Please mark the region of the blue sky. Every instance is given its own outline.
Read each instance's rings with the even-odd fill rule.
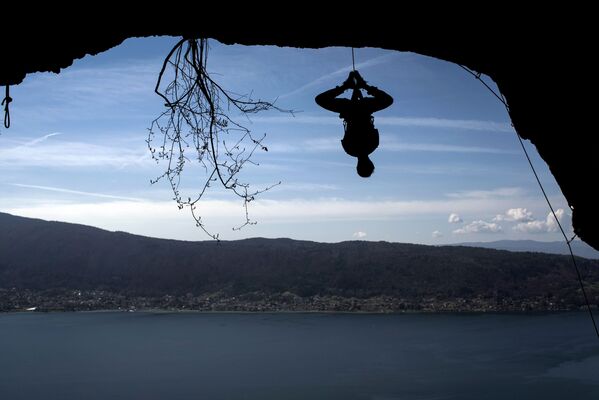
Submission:
[[[351,67],[351,48],[330,48],[314,50],[271,47],[224,46],[212,40],[208,68],[215,80],[225,88],[275,102],[279,107],[297,110],[294,116],[273,111],[258,114],[243,122],[257,135],[266,134],[265,144],[270,151],[257,154],[254,160],[261,165],[244,168],[242,177],[258,189],[279,181],[283,182],[250,204],[250,217],[259,223],[236,232],[231,229],[245,220],[240,199],[214,187],[199,205],[207,228],[225,240],[252,237],[281,237],[332,242],[356,239],[437,244],[508,239],[560,240],[558,233],[517,141],[505,109],[485,88],[457,65],[414,54],[375,49],[356,49],[356,67],[368,82],[394,96],[394,105],[374,115],[381,137],[380,147],[370,156],[377,168],[371,178],[363,179],[355,173],[355,159],[345,154],[340,144],[344,129],[338,116],[316,106],[313,96],[344,81]],[[163,102],[153,91],[160,65],[177,38],[166,38],[131,39],[113,50],[80,60],[60,74],[30,74],[22,84],[12,88],[12,128],[0,130],[0,211],[25,216],[79,223],[156,237],[205,241],[206,235],[197,228],[188,210],[178,210],[167,182],[149,183],[165,169],[151,160],[145,141],[150,123],[163,110]],[[532,145],[527,143],[546,189],[570,231],[568,207],[555,181]],[[199,168],[190,167],[184,172],[181,189],[185,198],[196,193],[204,176]]]

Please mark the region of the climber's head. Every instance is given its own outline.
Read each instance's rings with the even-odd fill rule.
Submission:
[[[357,172],[359,176],[366,178],[371,176],[375,168],[374,165],[368,156],[361,156],[363,157],[358,157],[357,168]]]

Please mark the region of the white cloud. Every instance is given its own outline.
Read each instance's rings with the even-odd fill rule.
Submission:
[[[250,216],[254,219],[260,221],[285,222],[302,222],[332,220],[385,220],[409,216],[432,215],[447,215],[454,209],[467,209],[474,213],[484,214],[489,212],[488,208],[497,208],[493,202],[480,202],[476,200],[421,200],[407,201],[387,200],[375,201],[334,198],[299,199],[273,200],[262,198],[252,202],[249,207]],[[63,216],[77,217],[69,221],[94,225],[108,214],[117,219],[121,217],[126,219],[135,218],[146,221],[149,215],[171,215],[170,209],[176,208],[176,203],[169,201],[160,202],[148,201],[84,202],[75,200],[68,203],[52,203],[47,201],[39,204],[32,204],[29,198],[0,199],[0,209],[19,215],[63,220]],[[238,218],[243,215],[242,203],[235,200],[222,200],[206,198],[198,204],[199,214],[214,219],[225,218]]]
[[[21,121],[32,119],[42,122],[71,121],[80,121],[92,118],[104,117],[108,114],[118,121],[121,118],[128,118],[132,115],[134,107],[138,112],[147,112],[147,101],[156,81],[156,76],[161,64],[161,60],[157,58],[140,61],[129,60],[125,63],[92,67],[83,67],[76,65],[64,70],[58,75],[51,73],[41,73],[30,76],[22,83],[22,89],[34,93],[44,93],[43,101],[39,101],[25,107],[15,108],[13,119]]]
[[[451,223],[459,223],[463,222],[462,218],[456,213],[452,213],[449,215],[448,222]]]
[[[525,208],[513,208],[515,209],[510,209],[505,212],[506,216],[511,220],[519,222],[523,222],[532,221],[533,217],[532,212],[529,211]]]
[[[331,191],[335,191],[339,190],[339,185],[329,184],[308,183],[300,182],[284,182],[274,188],[273,191],[279,192],[316,192]],[[272,183],[255,183],[251,185],[256,188],[263,187],[267,187],[272,185]],[[264,166],[261,162],[260,167]]]
[[[352,65],[348,65],[330,73],[324,75],[292,91],[279,96],[278,99],[283,99],[302,92],[308,89],[319,86],[336,77],[348,74],[352,69]],[[399,53],[393,52],[364,61],[355,65],[357,69],[362,70],[372,66],[375,66],[389,61],[396,57]]]
[[[545,220],[534,220],[517,224],[513,229],[520,232],[527,233],[543,233],[556,232],[559,228],[557,223],[551,211],[547,216]],[[556,215],[561,224],[563,220],[565,213],[564,209],[556,209]]]
[[[392,139],[387,136],[387,137],[381,140],[380,149],[384,151],[409,152],[409,151],[430,152],[464,153],[479,153],[502,154],[513,154],[518,153],[515,151],[496,148],[472,146],[467,146],[447,144],[437,143],[406,143],[397,141]]]
[[[436,230],[432,232],[432,237],[435,238],[439,238],[443,236],[443,235],[440,231]]]
[[[145,235],[193,240],[198,236],[188,210],[178,211],[175,202],[168,200],[170,194],[164,194],[165,201],[140,201],[133,199],[118,201],[83,199],[79,195],[90,196],[105,194],[89,192],[73,193],[74,197],[61,196],[54,199],[51,195],[52,191],[47,195],[42,202],[25,195],[0,196],[0,210],[17,215],[85,224],[112,230],[122,230]],[[438,218],[445,218],[458,210],[464,210],[477,215],[494,215],[498,209],[509,209],[515,198],[485,197],[483,201],[475,197],[404,201],[396,200],[355,200],[331,197],[312,197],[308,199],[270,199],[263,197],[252,202],[249,207],[250,218],[262,224],[305,224],[344,221],[386,221],[432,215]],[[215,230],[224,234],[244,220],[244,212],[241,202],[217,193],[212,193],[198,204],[198,212],[209,226],[216,226]],[[462,228],[455,233],[468,233],[501,231],[500,225],[479,221]],[[243,233],[251,236],[254,228],[248,227]],[[538,207],[542,207],[542,200],[538,198]],[[528,201],[523,198],[515,201]],[[52,189],[64,190],[48,186]]]
[[[355,238],[363,238],[367,236],[367,233],[362,231],[356,231],[358,232],[354,232],[352,236]]]
[[[480,220],[474,221],[467,225],[462,228],[453,231],[454,234],[484,233],[498,233],[502,232],[502,227],[496,223],[492,223]]]
[[[386,126],[401,127],[409,126],[412,127],[425,127],[445,129],[455,129],[485,131],[508,132],[514,132],[509,122],[500,122],[480,120],[447,119],[430,117],[375,117],[376,125]],[[293,123],[302,124],[337,125],[340,123],[338,116],[318,116],[297,114],[293,116],[273,116],[263,117],[259,116],[251,118],[253,122],[293,124]]]
[[[558,231],[559,227],[557,222],[555,218],[556,216],[558,220],[561,223],[564,218],[565,214],[565,213],[564,209],[559,209],[555,210],[555,217],[554,217],[552,213],[547,214],[546,223],[548,231],[549,232],[554,232]]]
[[[36,189],[40,190],[71,194],[103,198],[140,202],[144,200],[136,198],[113,195],[106,194],[94,192],[90,192],[73,190],[63,188],[43,186],[36,185],[22,184],[11,184],[11,185],[24,188]]]
[[[300,153],[317,152],[340,151],[342,148],[340,139],[336,138],[316,138],[310,140],[293,143],[289,141],[278,143],[269,143],[268,148],[271,153]]]
[[[499,214],[494,217],[492,221],[499,222],[503,221],[518,222],[530,222],[534,220],[532,212],[529,211],[525,208],[512,208],[507,210],[504,214]]]
[[[62,135],[64,134],[59,132],[55,132],[53,133],[47,134],[43,136],[29,141],[25,143],[19,145],[17,148],[21,148],[31,146],[33,146],[39,143],[43,142],[52,137]]]
[[[500,122],[480,120],[472,120],[450,119],[427,117],[423,118],[415,117],[380,117],[376,118],[377,124],[383,125],[424,127],[441,128],[445,129],[450,128],[468,130],[490,131],[509,132],[514,132],[509,122]]]
[[[288,125],[296,123],[297,124],[305,124],[328,125],[334,125],[338,126],[341,122],[338,116],[321,116],[301,114],[296,114],[288,115],[290,114],[282,116],[255,116],[251,117],[251,122],[256,123],[281,124]]]
[[[525,192],[522,188],[516,187],[504,187],[488,190],[478,190],[462,191],[450,193],[447,193],[446,196],[452,198],[472,199],[476,199],[505,198],[523,196]]]
[[[524,223],[520,223],[512,228],[515,230],[525,233],[547,233],[547,226],[545,221],[536,220]]]
[[[6,168],[13,167],[107,167],[121,168],[130,165],[140,166],[145,165],[150,166],[154,165],[148,150],[145,146],[141,146],[137,149],[132,149],[125,146],[112,146],[100,145],[82,142],[69,142],[65,141],[53,142],[46,140],[56,134],[50,134],[38,139],[33,140],[23,145],[0,149],[0,167]]]
[[[446,153],[478,153],[501,154],[512,154],[517,153],[514,151],[495,148],[435,143],[427,143],[401,142],[387,135],[381,139],[379,150],[393,152],[423,152]],[[315,152],[340,151],[341,145],[339,138],[319,138],[293,143],[288,141],[277,143],[271,143],[267,146],[272,153],[298,153]]]
[[[161,60],[154,59],[140,62],[117,65],[96,67],[77,67],[65,69],[58,75],[49,73],[37,74],[23,83],[23,88],[50,93],[52,98],[56,98],[76,104],[80,100],[89,100],[95,103],[108,103],[113,100],[122,101],[123,98],[131,98],[147,93],[149,85],[155,85],[156,75],[156,67],[160,65]]]

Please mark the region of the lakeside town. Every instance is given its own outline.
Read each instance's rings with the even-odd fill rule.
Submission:
[[[236,312],[358,312],[381,313],[410,312],[503,312],[579,310],[582,305],[572,301],[543,298],[502,299],[478,297],[470,298],[452,298],[424,297],[420,299],[406,299],[388,296],[377,296],[368,298],[344,297],[332,295],[302,297],[290,292],[275,294],[255,292],[237,296],[229,296],[221,292],[198,295],[189,293],[184,295],[145,296],[131,295],[100,290],[79,290],[55,289],[38,291],[0,288],[0,312],[32,311],[36,312],[117,310],[126,311],[160,310],[167,311]]]

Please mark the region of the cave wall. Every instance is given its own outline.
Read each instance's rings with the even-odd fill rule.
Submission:
[[[545,15],[523,15],[515,12],[488,14],[484,17],[454,18],[442,13],[425,18],[383,9],[376,13],[344,10],[338,13],[294,10],[295,22],[285,18],[273,18],[254,8],[232,14],[221,6],[222,18],[210,20],[193,13],[181,13],[170,22],[157,10],[147,18],[127,16],[89,21],[70,20],[66,17],[41,22],[33,26],[22,14],[12,18],[14,26],[1,42],[0,85],[17,85],[30,73],[45,71],[59,72],[87,54],[97,54],[118,45],[127,38],[161,35],[213,38],[225,44],[272,45],[306,48],[320,48],[330,46],[376,47],[401,51],[409,51],[464,65],[493,79],[507,100],[513,125],[519,134],[533,143],[550,169],[572,209],[575,233],[584,241],[599,250],[599,214],[592,209],[596,203],[592,189],[599,169],[591,124],[593,116],[587,94],[594,88],[595,62],[589,54],[593,25],[586,23],[582,14],[577,14],[578,22],[569,20],[567,30],[557,16],[569,19],[571,12],[558,10],[549,18]]]

